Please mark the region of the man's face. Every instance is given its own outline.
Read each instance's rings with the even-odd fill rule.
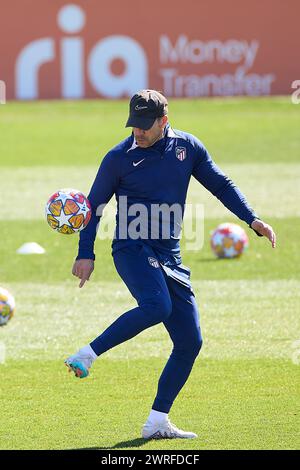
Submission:
[[[156,119],[153,125],[149,130],[145,130],[134,127],[132,127],[135,139],[139,147],[146,148],[151,146],[158,140],[163,136],[163,130],[166,125],[168,120],[167,116]]]

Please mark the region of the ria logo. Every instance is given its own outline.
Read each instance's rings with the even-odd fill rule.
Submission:
[[[295,104],[300,104],[300,80],[296,80],[292,83],[291,87],[296,90],[292,95],[292,103]]]
[[[59,56],[61,67],[61,97],[66,98],[85,98],[85,67],[87,67],[87,76],[91,85],[96,92],[104,97],[115,98],[130,96],[138,89],[148,88],[148,61],[144,50],[138,42],[129,36],[113,35],[106,37],[97,42],[91,50],[86,54],[84,38],[79,36],[86,23],[86,16],[84,10],[77,5],[70,4],[62,7],[59,11],[57,17],[57,23],[60,29],[66,35],[58,42],[50,37],[41,38],[31,42],[22,49],[16,61],[16,99],[39,99],[39,70],[44,64],[52,62]],[[117,59],[121,60],[124,64],[124,72],[120,75],[115,75],[111,70],[111,63]]]

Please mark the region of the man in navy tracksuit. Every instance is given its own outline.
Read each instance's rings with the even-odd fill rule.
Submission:
[[[275,235],[271,227],[259,219],[247,203],[245,197],[233,183],[215,164],[203,144],[193,135],[172,129],[168,123],[168,102],[162,94],[153,90],[143,90],[132,97],[130,104],[130,114],[126,125],[134,130],[130,136],[111,150],[103,159],[88,198],[92,207],[92,217],[88,227],[80,233],[79,252],[73,267],[73,274],[81,279],[80,288],[88,280],[94,268],[94,243],[98,224],[104,207],[115,194],[118,206],[116,230],[112,246],[114,263],[120,276],[137,302],[138,306],[123,314],[93,341],[65,361],[69,368],[80,378],[86,377],[93,362],[99,355],[154,325],[163,322],[173,343],[173,350],[159,380],[157,393],[150,414],[142,432],[143,438],[194,438],[196,434],[178,429],[168,420],[168,413],[176,397],[187,380],[202,344],[202,340],[197,306],[191,286],[189,269],[182,265],[179,245],[180,229],[189,182],[192,175],[237,216],[255,230],[258,235],[267,237],[275,248]],[[152,209],[163,208],[160,212]],[[175,211],[166,210],[175,207]]]

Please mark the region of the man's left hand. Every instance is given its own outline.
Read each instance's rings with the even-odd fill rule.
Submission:
[[[271,243],[272,243],[272,247],[275,248],[276,244],[276,235],[272,227],[261,220],[257,219],[256,219],[252,222],[251,227],[260,234],[268,238]]]

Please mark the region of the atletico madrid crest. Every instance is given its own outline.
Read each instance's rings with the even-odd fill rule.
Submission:
[[[176,157],[181,161],[185,160],[186,156],[187,156],[186,149],[185,147],[176,147],[175,152],[176,150]]]
[[[154,267],[156,268],[160,268],[158,267],[160,266],[158,261],[154,258],[152,257],[148,257],[149,264]]]

